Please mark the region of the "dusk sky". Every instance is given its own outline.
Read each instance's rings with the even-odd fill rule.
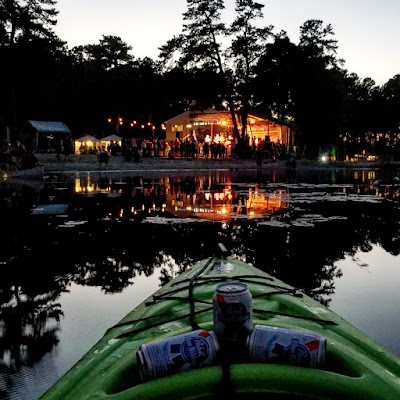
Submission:
[[[398,21],[400,14],[400,0],[258,0],[265,5],[263,10],[264,18],[258,25],[273,25],[275,34],[284,29],[293,43],[298,43],[300,26],[308,19],[321,19],[325,25],[331,24],[335,33],[334,39],[338,41],[338,57],[345,59],[344,69],[355,73],[361,78],[371,78],[380,86],[400,72],[400,25]],[[56,7],[59,11],[58,22],[55,31],[60,38],[68,43],[69,48],[79,45],[94,44],[99,42],[103,35],[119,36],[123,41],[132,47],[132,55],[136,58],[150,57],[155,60],[159,53],[158,48],[180,32],[183,24],[182,14],[187,9],[186,0],[59,0]],[[228,24],[234,19],[234,0],[225,0],[226,9],[222,15],[223,21]]]

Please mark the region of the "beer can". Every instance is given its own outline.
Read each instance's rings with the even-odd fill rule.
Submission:
[[[214,330],[219,340],[226,342],[246,344],[246,340],[253,327],[253,317],[252,296],[245,283],[234,283],[230,282],[221,284],[217,286],[213,299],[214,319]]]
[[[325,362],[326,344],[326,339],[313,332],[303,331],[291,329],[260,325],[256,325],[247,340],[248,355],[251,360],[255,362],[261,362],[283,364],[313,368],[317,368],[323,366]]]
[[[148,343],[142,344],[136,354],[140,377],[143,382],[156,378],[195,368],[209,366],[214,364],[219,351],[219,346],[217,338],[214,332],[199,329],[195,331]]]

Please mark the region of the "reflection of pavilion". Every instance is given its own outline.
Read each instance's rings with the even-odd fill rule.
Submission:
[[[287,197],[285,189],[274,189],[270,191],[254,186],[243,188],[234,186],[228,176],[222,175],[220,176],[200,176],[192,179],[184,178],[170,178],[166,177],[146,182],[125,182],[108,178],[91,180],[90,176],[76,178],[74,187],[75,203],[78,207],[83,204],[82,201],[92,199],[88,204],[96,203],[96,207],[102,206],[115,216],[133,218],[155,213],[164,212],[183,218],[194,217],[218,221],[240,218],[256,218],[273,213],[287,206]],[[101,199],[109,201],[100,201]]]
[[[249,217],[255,217],[261,214],[268,214],[273,213],[287,206],[287,195],[286,190],[280,189],[270,193],[267,193],[263,191],[259,191],[257,188],[253,191],[250,187],[249,191],[248,196],[246,203],[246,207],[247,213]]]
[[[268,192],[252,187],[245,191],[235,191],[230,183],[225,186],[209,190],[198,191],[195,193],[184,193],[183,191],[174,189],[167,191],[166,200],[166,211],[167,211],[183,218],[195,216],[201,218],[213,220],[228,220],[236,218],[256,218],[264,215],[273,213],[287,206],[287,198],[286,191],[282,189],[276,190],[272,192]]]

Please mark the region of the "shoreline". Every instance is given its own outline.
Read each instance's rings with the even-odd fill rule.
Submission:
[[[110,156],[108,164],[100,166],[96,155],[72,155],[66,156],[62,155],[60,161],[58,161],[55,154],[36,154],[37,158],[45,173],[59,173],[92,172],[106,171],[111,172],[123,172],[136,171],[140,172],[173,171],[199,171],[222,170],[226,171],[257,170],[256,159],[240,159],[230,158],[213,160],[200,158],[192,159],[169,159],[165,157],[153,157],[143,158],[138,162],[126,161],[120,156]],[[391,167],[396,169],[400,167],[400,162],[394,162],[387,165],[377,162],[339,162],[337,161],[324,163],[314,160],[304,160],[296,160],[296,167],[292,168],[294,170],[315,169],[327,170],[334,169],[377,169]],[[289,169],[284,161],[263,160],[260,170],[281,169]]]
[[[299,172],[353,170],[373,171],[382,170],[392,170],[400,174],[400,162],[398,161],[387,164],[374,161],[344,162],[340,161],[326,162],[304,159],[296,161],[296,167],[287,167],[285,161],[280,160],[274,161],[270,159],[262,161],[261,168],[257,166],[256,159],[241,159],[231,158],[210,160],[202,158],[188,159],[160,157],[143,157],[139,162],[125,161],[122,156],[110,156],[107,165],[100,165],[97,156],[93,154],[85,155],[78,155],[60,156],[61,160],[57,160],[57,155],[53,153],[38,153],[36,156],[40,166],[30,169],[24,169],[0,171],[1,180],[13,179],[42,180],[47,176],[53,174],[77,174],[102,173],[125,174],[133,172],[150,175],[160,174],[164,172],[173,173],[180,175],[186,173],[194,174],[212,172],[249,172],[258,174],[269,171],[286,172],[292,174]]]

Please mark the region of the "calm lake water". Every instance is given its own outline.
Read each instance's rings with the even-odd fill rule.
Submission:
[[[400,357],[400,292],[397,285],[400,280],[400,193],[392,178],[400,176],[399,170],[338,170],[302,171],[270,170],[257,175],[254,171],[211,172],[199,174],[194,172],[130,173],[95,173],[47,176],[44,182],[5,181],[0,183],[0,398],[29,400],[38,398],[95,344],[107,329],[167,281],[198,260],[213,255],[216,243],[221,242],[235,255],[303,290],[325,304]]]

